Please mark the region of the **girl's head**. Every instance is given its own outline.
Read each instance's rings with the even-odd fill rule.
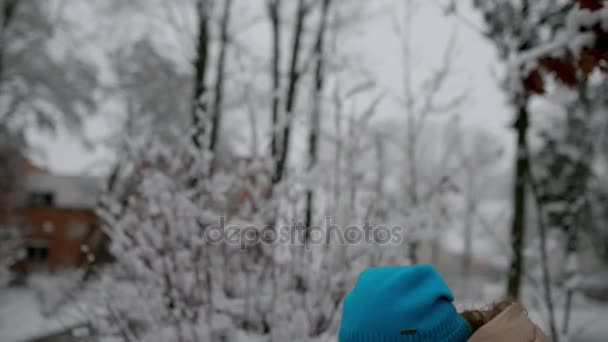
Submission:
[[[452,303],[454,299],[452,293],[436,271],[430,265],[418,265],[410,267],[403,266],[371,268],[361,273],[354,288],[346,295],[343,304],[343,312],[339,335],[339,342],[365,342],[369,341],[406,342],[417,342],[438,341],[461,342],[467,341],[472,334],[472,330],[464,315],[459,315]]]
[[[395,342],[428,342],[432,341],[459,342],[545,341],[544,336],[538,327],[528,319],[522,307],[509,299],[495,303],[483,310],[472,310],[458,313],[452,303],[454,298],[450,290],[437,272],[430,265],[417,265],[410,267],[403,266],[371,268],[361,273],[354,288],[346,295],[343,304],[343,312],[339,335],[339,342],[372,342],[376,341]]]

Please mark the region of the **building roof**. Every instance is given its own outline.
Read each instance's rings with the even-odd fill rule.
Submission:
[[[24,188],[27,193],[37,192],[44,193],[53,193],[54,206],[66,208],[94,208],[101,189],[102,180],[94,177],[67,175],[59,175],[46,172],[36,172],[30,173],[25,176]]]

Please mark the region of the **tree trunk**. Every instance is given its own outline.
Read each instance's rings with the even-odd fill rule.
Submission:
[[[469,194],[466,200],[465,214],[464,221],[464,242],[463,271],[463,277],[466,279],[470,278],[471,272],[473,249],[473,220],[475,209],[475,205],[473,197],[472,199],[473,194]],[[472,180],[469,180],[469,187],[468,191],[472,192],[472,185],[470,184]]]
[[[559,342],[559,336],[557,332],[553,299],[551,288],[551,277],[548,262],[547,239],[547,226],[545,222],[545,212],[537,182],[532,172],[531,168],[527,168],[527,179],[533,194],[537,207],[537,219],[540,241],[540,252],[542,275],[542,281],[544,292],[545,303],[547,307],[547,311],[549,318],[549,326],[552,342]],[[529,157],[529,152],[526,147],[525,155]]]
[[[278,152],[278,159],[274,159],[276,164],[274,171],[273,184],[278,184],[283,178],[285,171],[290,143],[291,126],[294,108],[296,103],[298,86],[300,80],[299,59],[301,52],[301,43],[304,26],[304,22],[309,9],[305,6],[304,0],[298,0],[295,25],[294,30],[293,44],[291,50],[291,54],[285,107],[285,118],[281,123],[283,132],[282,135],[281,147]]]
[[[327,23],[328,11],[331,0],[323,0],[321,12],[321,19],[319,25],[318,33],[313,53],[315,59],[315,63],[313,107],[311,118],[311,124],[309,134],[309,173],[313,170],[317,163],[318,159],[318,137],[320,130],[320,115],[322,104],[322,99],[324,84],[324,39]],[[314,193],[312,189],[308,189],[306,197],[305,220],[305,228],[311,227],[313,216],[313,205]],[[306,228],[305,241],[308,241],[310,231]]]
[[[584,125],[576,124],[581,118],[577,120],[578,114],[575,109],[570,111],[568,115],[575,116],[568,119],[568,131],[566,144],[573,143],[578,147],[581,152],[577,164],[581,165],[585,165],[585,172],[580,172],[580,166],[576,167],[579,171],[574,176],[577,182],[582,182],[582,191],[575,202],[582,202],[582,204],[571,204],[572,209],[570,209],[573,216],[572,224],[567,228],[567,234],[565,259],[567,263],[579,249],[579,229],[582,227],[587,227],[591,225],[593,220],[589,201],[590,192],[589,189],[589,180],[591,177],[591,171],[590,169],[594,155],[596,154],[593,142],[593,136],[589,126],[592,121],[593,110],[588,91],[588,84],[586,79],[584,82],[580,82],[578,91],[579,95],[578,103],[575,105],[580,107],[584,115]],[[566,301],[564,309],[564,314],[562,326],[562,334],[567,336],[569,331],[570,319],[574,289],[569,287],[566,293]],[[567,269],[568,277],[573,277],[577,275],[569,273],[573,270]]]
[[[6,47],[6,31],[9,26],[11,21],[13,18],[17,8],[19,1],[17,0],[7,0],[4,1],[1,9],[2,21],[0,28],[1,29],[0,34],[0,83],[4,82],[4,54]]]
[[[207,108],[205,97],[207,91],[206,86],[206,77],[208,60],[209,46],[209,5],[208,0],[197,0],[198,25],[197,44],[194,64],[195,70],[195,74],[191,116],[194,128],[192,137],[192,141],[195,147],[199,149],[203,148],[203,142],[201,139],[205,134],[206,124],[205,119]]]
[[[517,145],[515,161],[515,172],[513,188],[513,206],[514,210],[513,215],[511,231],[511,241],[512,253],[510,270],[508,275],[507,290],[507,295],[514,299],[519,299],[521,280],[524,269],[524,262],[523,257],[526,211],[526,180],[527,170],[529,162],[527,152],[527,132],[529,120],[528,107],[528,98],[520,94],[517,102],[518,108],[518,114],[514,126],[517,136]]]
[[[386,155],[384,142],[381,137],[382,136],[378,135],[374,137],[374,145],[376,153],[377,173],[375,188],[376,198],[374,205],[374,216],[380,218],[380,220],[385,221],[387,217],[385,202],[385,187],[387,175],[386,164]]]
[[[280,0],[268,0],[268,13],[270,18],[272,29],[272,101],[271,108],[272,114],[271,137],[271,156],[274,164],[279,157],[278,146],[280,142],[279,125],[279,107],[280,99],[279,95],[281,82],[280,75],[280,41],[281,37],[280,14]]]
[[[228,42],[228,30],[230,19],[232,0],[224,0],[224,4],[223,13],[221,21],[221,32],[220,49],[217,62],[217,78],[215,86],[215,90],[213,106],[213,114],[211,120],[211,134],[210,138],[209,149],[213,154],[213,160],[216,161],[216,147],[221,123],[223,94],[226,63],[226,54]]]

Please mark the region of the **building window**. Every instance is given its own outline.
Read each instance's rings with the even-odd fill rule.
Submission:
[[[31,192],[27,194],[27,204],[31,207],[46,207],[53,206],[55,202],[55,195],[51,192]]]
[[[67,237],[72,240],[84,239],[87,235],[89,231],[89,226],[87,222],[81,221],[74,221],[69,225],[67,233]]]
[[[27,249],[27,259],[31,261],[39,262],[43,262],[47,260],[49,253],[48,243],[44,241],[35,241],[37,242],[32,242],[28,244]]]
[[[42,225],[42,231],[47,234],[49,234],[53,233],[54,229],[54,225],[53,223],[49,221],[44,221]]]

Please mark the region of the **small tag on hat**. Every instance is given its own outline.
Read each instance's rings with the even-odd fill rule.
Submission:
[[[417,330],[415,329],[405,329],[401,330],[400,334],[403,335],[411,335],[416,334]]]

